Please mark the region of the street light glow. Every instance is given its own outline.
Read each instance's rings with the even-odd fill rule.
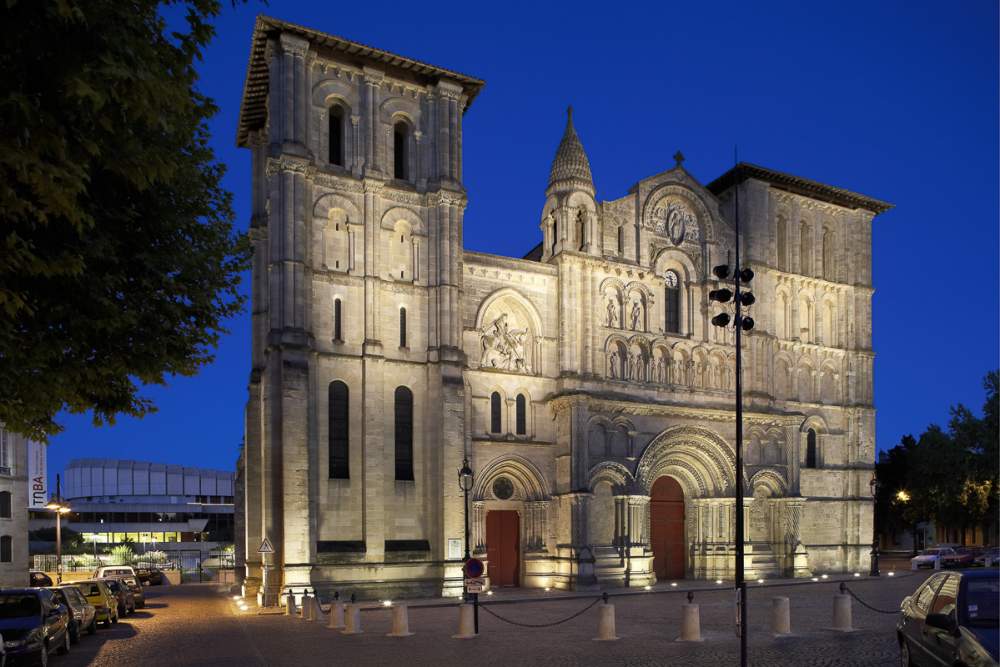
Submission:
[[[908,502],[911,498],[907,491],[900,489],[896,494],[896,499],[901,502]]]

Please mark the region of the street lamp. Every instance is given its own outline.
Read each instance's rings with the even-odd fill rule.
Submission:
[[[735,412],[736,434],[735,469],[736,494],[735,505],[736,560],[735,578],[738,606],[738,627],[740,644],[739,667],[746,667],[748,646],[747,601],[745,576],[744,511],[744,498],[742,404],[741,334],[752,330],[755,324],[753,318],[742,313],[755,303],[755,298],[748,288],[755,274],[749,267],[741,267],[740,256],[740,224],[739,185],[737,181],[734,191],[735,260],[732,270],[728,264],[713,266],[713,275],[724,284],[731,277],[733,290],[724,287],[709,291],[709,299],[722,305],[731,302],[733,306],[733,316],[726,312],[719,313],[710,320],[713,325],[724,329],[732,324],[735,331],[735,389],[736,399]]]
[[[62,578],[61,539],[61,516],[71,511],[70,507],[62,501],[61,496],[60,477],[57,473],[56,478],[56,493],[45,507],[54,512],[56,517],[56,534],[57,568],[57,584],[62,584]]]
[[[469,560],[471,556],[470,551],[469,505],[468,503],[469,493],[473,487],[474,481],[474,474],[469,465],[468,459],[464,458],[462,467],[458,472],[458,476],[459,486],[462,490],[464,495],[464,552],[463,563]],[[468,601],[468,593],[464,581],[465,579],[463,570],[463,600]]]
[[[879,565],[879,541],[877,527],[878,497],[878,492],[881,485],[877,478],[877,474],[874,470],[870,483],[871,494],[873,498],[873,537],[871,555],[870,576],[880,576]]]

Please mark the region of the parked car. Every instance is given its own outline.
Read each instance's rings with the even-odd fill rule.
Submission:
[[[135,606],[134,597],[131,591],[120,579],[113,577],[101,579],[116,598],[116,602],[119,619],[135,612]]]
[[[73,583],[81,592],[88,602],[94,606],[96,623],[104,623],[106,627],[119,622],[118,608],[118,599],[103,580],[86,580]]]
[[[102,566],[97,568],[93,575],[93,578],[97,579],[116,576],[129,576],[136,577],[136,572],[131,566],[117,565],[115,566]]]
[[[162,571],[155,567],[140,567],[136,569],[136,575],[140,583],[151,585],[163,585],[164,581],[164,576]]]
[[[83,595],[79,588],[73,585],[64,585],[48,589],[53,592],[53,597],[61,604],[67,607],[70,613],[69,627],[71,643],[79,643],[82,631],[92,635],[96,632],[97,626],[96,611],[94,605],[90,604]]]
[[[942,568],[950,558],[956,555],[955,549],[950,547],[938,547],[923,550],[920,554],[911,558],[911,566],[919,567],[929,567],[934,568],[937,561],[940,559]]]
[[[965,568],[972,567],[975,559],[981,550],[973,547],[959,547],[955,549],[955,555],[946,559],[943,565],[948,567]]]
[[[964,665],[970,667],[997,665],[1000,636],[1000,614],[1000,574],[995,570],[968,570],[934,574],[901,602],[901,617],[897,625],[897,637],[900,648],[900,664],[906,667],[919,667],[923,665]]]
[[[145,607],[144,590],[136,577],[123,576],[121,577],[117,577],[123,584],[127,586],[132,593],[134,602],[135,608],[141,609]]]
[[[55,600],[51,591],[43,588],[0,589],[0,634],[3,638],[6,657],[9,662],[27,662],[44,666],[48,664],[49,653],[53,651],[64,654],[70,650],[69,611]]]
[[[974,564],[989,567],[1000,564],[1000,548],[995,547],[985,550],[974,559]]]
[[[29,572],[29,581],[28,585],[31,587],[50,587],[54,585],[52,579],[48,575],[43,572],[34,570]]]

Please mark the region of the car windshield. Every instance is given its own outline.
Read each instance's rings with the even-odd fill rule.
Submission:
[[[999,619],[998,611],[998,600],[1000,600],[1000,579],[970,579],[967,584],[966,598],[965,603],[969,625],[980,625],[996,627]]]
[[[85,596],[99,596],[102,594],[98,583],[94,582],[85,582],[76,585]]]
[[[37,596],[29,594],[7,594],[5,595],[0,595],[0,619],[6,619],[36,616],[40,613],[40,603]]]
[[[119,586],[118,582],[113,580],[108,580],[107,585],[111,592],[117,594],[119,591]]]

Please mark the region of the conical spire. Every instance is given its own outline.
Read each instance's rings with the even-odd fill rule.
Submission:
[[[593,196],[595,192],[589,161],[579,138],[575,130],[572,119],[572,106],[567,108],[567,121],[564,133],[552,164],[547,191],[548,194],[555,189],[562,190],[584,190]]]

